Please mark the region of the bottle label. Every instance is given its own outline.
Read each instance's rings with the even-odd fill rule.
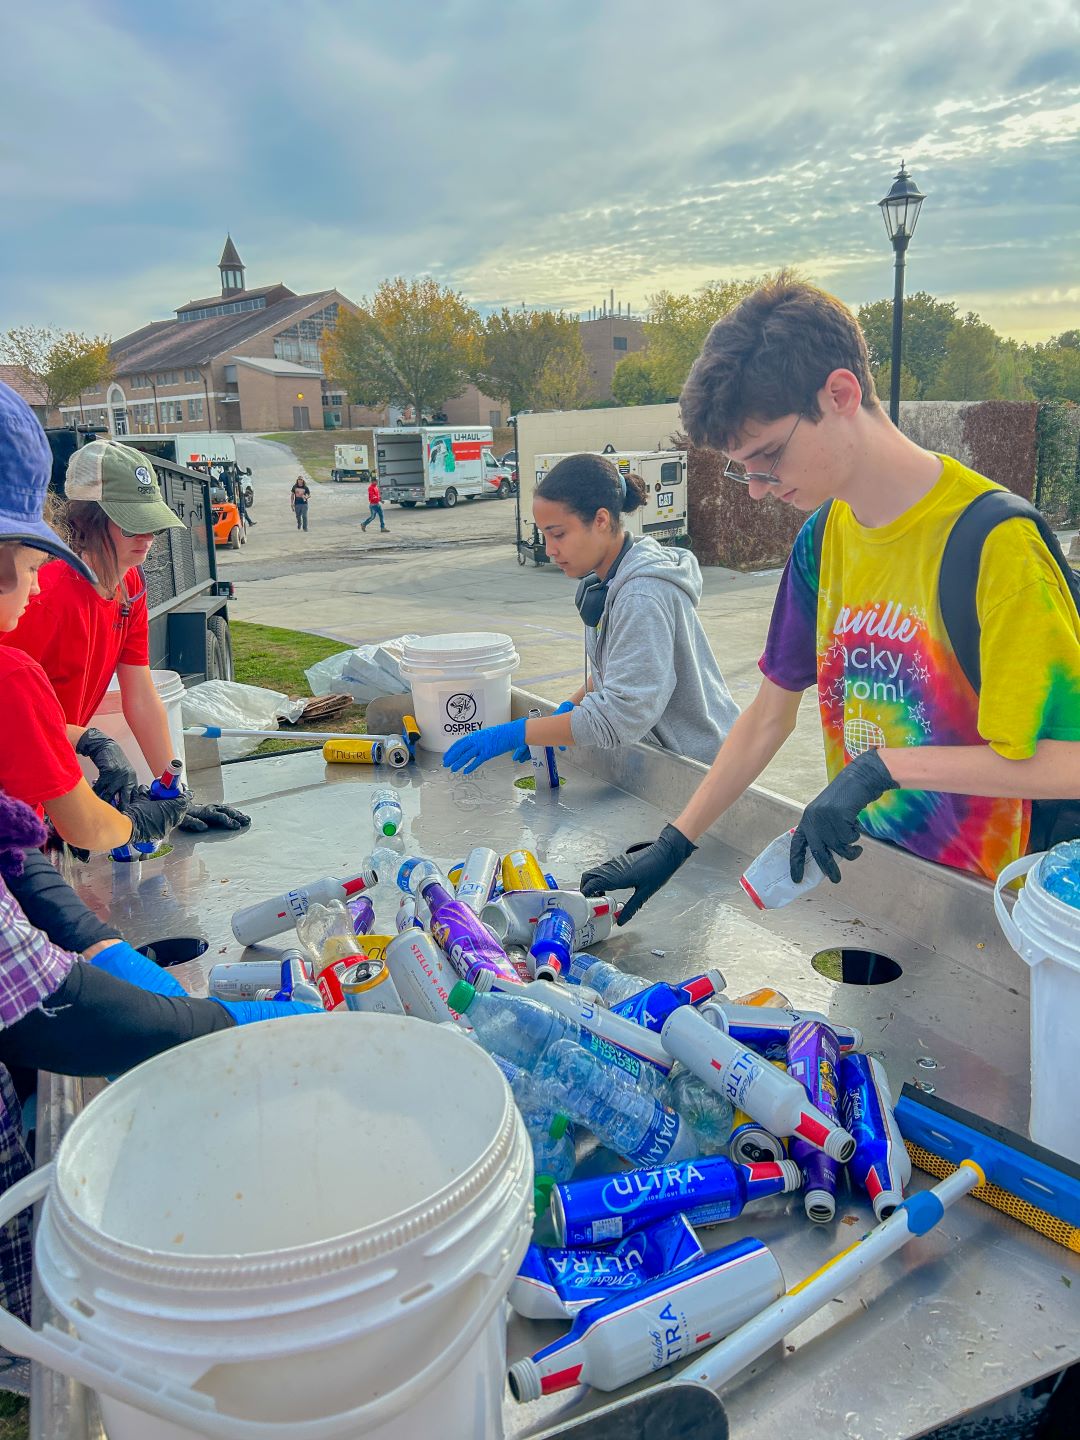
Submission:
[[[675,1111],[656,1103],[653,1119],[632,1157],[637,1163],[648,1165],[660,1164],[669,1154],[679,1135],[680,1121]]]
[[[745,1099],[750,1089],[760,1074],[760,1064],[750,1052],[744,1051],[724,1067],[714,1060],[713,1065],[722,1071],[722,1092],[737,1110],[746,1110]]]
[[[307,912],[309,895],[308,891],[303,889],[296,889],[286,893],[285,899],[287,908],[296,920],[302,919]]]

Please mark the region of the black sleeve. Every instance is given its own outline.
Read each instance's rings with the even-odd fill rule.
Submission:
[[[75,964],[62,985],[36,1010],[0,1032],[0,1062],[75,1076],[114,1076],[175,1045],[235,1025],[233,1015],[212,1000],[161,996],[141,989],[81,961]]]
[[[54,944],[67,951],[80,954],[89,946],[101,941],[122,938],[117,928],[100,920],[83,902],[40,850],[31,850],[26,853],[22,875],[13,878],[5,876],[7,886],[22,908],[31,924],[43,931]]]

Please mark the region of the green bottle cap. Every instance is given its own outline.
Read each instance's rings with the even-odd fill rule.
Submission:
[[[382,833],[386,836],[393,837],[397,832],[397,827],[395,823],[391,822],[385,822],[382,828]]]
[[[534,1185],[534,1202],[535,1216],[538,1220],[549,1208],[552,1189],[556,1183],[555,1178],[549,1175],[540,1175],[535,1178]]]
[[[566,1133],[569,1123],[569,1117],[565,1114],[559,1113],[555,1115],[549,1130],[549,1138],[556,1140],[561,1139]]]
[[[460,980],[452,988],[448,996],[448,1004],[450,1008],[459,1014],[466,1013],[477,993],[476,989],[466,981]]]

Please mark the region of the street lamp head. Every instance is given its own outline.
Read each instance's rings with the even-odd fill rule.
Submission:
[[[913,236],[923,201],[926,197],[918,190],[903,161],[888,194],[878,202],[890,240],[895,244],[907,242]]]

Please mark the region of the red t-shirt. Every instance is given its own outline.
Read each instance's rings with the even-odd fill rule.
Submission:
[[[84,776],[67,734],[64,712],[45,672],[30,656],[8,644],[0,648],[0,763],[0,789],[41,812],[43,804],[69,793]]]
[[[381,503],[381,494],[377,482],[373,481],[369,484],[368,493],[369,505],[375,505]]]
[[[144,580],[138,568],[131,568],[124,577],[124,588],[131,599],[125,606],[117,599],[105,599],[69,565],[54,559],[39,571],[40,595],[32,598],[15,631],[0,636],[1,640],[34,657],[49,678],[69,724],[86,725],[99,707],[118,664],[149,665],[148,615]]]

